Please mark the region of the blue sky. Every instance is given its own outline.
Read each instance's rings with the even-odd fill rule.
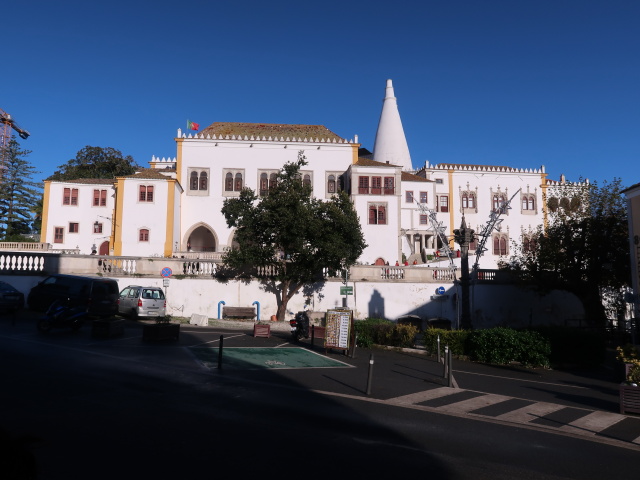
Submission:
[[[429,0],[300,2],[285,0],[232,2],[115,0],[107,2],[38,0],[29,2],[5,2],[1,10],[4,42],[0,107],[32,134],[20,144],[32,152],[27,158],[46,178],[85,146],[114,147],[146,167],[152,156],[175,157],[175,134],[189,119],[203,128],[216,121],[307,124],[321,124],[349,140],[357,134],[362,145],[372,150],[387,79],[392,79],[414,167],[428,162],[502,165],[523,168],[545,168],[553,180],[565,174],[570,181],[585,177],[600,183],[618,177],[626,187],[640,181],[640,0]]]

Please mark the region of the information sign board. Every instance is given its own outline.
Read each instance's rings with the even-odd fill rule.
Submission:
[[[325,337],[325,348],[333,348],[348,349],[349,347],[350,338],[352,323],[352,311],[347,309],[336,309],[327,311]]]
[[[340,289],[340,294],[343,295],[353,295],[353,287],[351,286],[341,286]]]

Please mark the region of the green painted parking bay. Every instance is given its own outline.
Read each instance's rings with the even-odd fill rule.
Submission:
[[[351,367],[351,365],[327,357],[304,348],[296,347],[268,348],[261,347],[257,348],[249,347],[224,347],[222,354],[222,367],[234,369],[288,369],[311,368],[338,368]],[[219,347],[190,347],[197,360],[207,367],[212,368],[218,368]]]

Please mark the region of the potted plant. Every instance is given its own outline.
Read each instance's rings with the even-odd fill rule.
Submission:
[[[640,413],[640,353],[637,348],[632,345],[628,344],[623,347],[617,347],[618,354],[617,359],[623,362],[625,366],[625,380],[621,383],[619,388],[620,394],[620,414],[631,413]]]
[[[618,346],[616,349],[616,359],[621,362],[624,367],[624,379],[626,380],[629,374],[629,371],[633,365],[635,361],[640,361],[640,350],[635,346],[630,343],[626,343],[623,347]]]
[[[162,317],[157,317],[155,323],[151,324],[145,324],[143,327],[143,340],[179,340],[180,324],[171,322],[171,315],[167,315]]]

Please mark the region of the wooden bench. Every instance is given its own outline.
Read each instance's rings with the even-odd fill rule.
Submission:
[[[239,307],[223,306],[222,317],[225,318],[245,318],[252,319],[256,316],[255,307]]]

